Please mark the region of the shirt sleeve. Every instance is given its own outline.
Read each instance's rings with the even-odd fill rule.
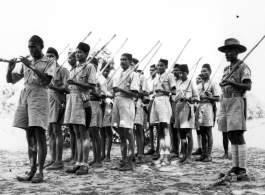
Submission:
[[[56,67],[56,61],[52,59],[49,59],[47,62],[47,64],[44,70],[44,73],[48,75],[49,76],[55,77],[54,76],[55,72],[54,73],[55,69],[54,67]]]
[[[191,82],[192,96],[194,98],[198,100],[199,100],[199,96],[197,86],[193,84],[195,83]]]
[[[102,95],[107,95],[107,81],[104,77],[104,76],[101,75],[99,78],[99,83],[100,89],[99,93]]]
[[[131,76],[130,90],[133,91],[138,91],[139,93],[140,80],[138,75],[136,74],[138,73],[133,72],[133,74],[132,72],[130,76]]]
[[[217,83],[214,82],[211,87],[212,89],[211,88],[212,95],[216,97],[219,96],[220,96],[220,90],[217,84]]]
[[[21,63],[20,66],[16,68],[12,71],[12,84],[14,84],[21,80],[24,76],[23,66]]]
[[[95,67],[91,64],[90,64],[88,65],[87,66],[87,79],[88,83],[92,84],[96,84],[96,71]]]
[[[67,81],[70,77],[70,73],[69,72],[66,68],[62,68],[62,77],[63,87],[68,87],[68,85]]]
[[[251,71],[247,65],[243,65],[242,69],[241,70],[241,82],[243,82],[245,80],[251,80]]]
[[[170,73],[168,77],[168,79],[170,90],[174,87],[176,87],[176,82],[173,74]]]

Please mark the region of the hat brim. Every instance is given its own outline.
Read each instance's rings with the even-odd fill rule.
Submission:
[[[241,45],[225,45],[227,46],[222,46],[218,48],[219,51],[225,53],[225,50],[229,48],[235,48],[239,50],[239,53],[243,53],[248,50],[247,49],[245,46]]]

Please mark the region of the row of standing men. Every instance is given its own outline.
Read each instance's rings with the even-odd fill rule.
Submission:
[[[211,132],[215,117],[215,102],[221,102],[218,120],[219,129],[228,137],[232,144],[232,152],[233,168],[228,172],[240,175],[246,174],[246,146],[243,134],[246,129],[244,110],[245,106],[243,96],[246,91],[251,89],[251,73],[249,68],[246,64],[242,63],[231,79],[222,81],[220,85],[222,89],[221,97],[216,83],[210,80],[211,68],[210,64],[203,64],[201,71],[202,82],[196,86],[188,79],[189,69],[186,64],[175,64],[173,73],[167,73],[168,63],[167,59],[160,59],[158,63],[150,67],[151,78],[149,82],[140,71],[131,71],[138,62],[130,53],[121,54],[120,60],[121,74],[115,78],[109,77],[110,67],[106,68],[101,75],[97,74],[98,59],[93,58],[89,64],[87,60],[90,49],[89,45],[85,43],[79,43],[75,51],[71,50],[68,54],[68,61],[72,68],[70,72],[56,62],[59,58],[58,53],[54,48],[48,48],[45,56],[42,52],[44,45],[43,41],[39,36],[33,35],[29,41],[29,49],[33,60],[21,57],[22,66],[15,69],[15,61],[8,64],[7,81],[13,84],[23,78],[25,87],[22,91],[16,112],[13,126],[25,129],[29,148],[28,152],[32,170],[23,176],[17,176],[18,181],[31,181],[37,183],[43,181],[43,168],[50,170],[63,169],[62,153],[63,143],[61,124],[65,124],[70,126],[72,156],[64,161],[76,162],[73,166],[66,169],[66,173],[75,173],[79,175],[88,174],[90,165],[95,168],[102,167],[102,162],[109,162],[112,139],[112,128],[119,134],[122,158],[119,164],[112,168],[121,171],[130,171],[134,169],[132,161],[136,158],[137,163],[142,163],[144,156],[144,136],[143,125],[148,121],[150,132],[151,149],[145,154],[152,154],[156,165],[169,166],[172,158],[179,157],[179,145],[181,139],[181,150],[182,156],[179,161],[183,163],[190,163],[193,146],[192,129],[196,128],[199,144],[202,140],[202,148],[194,153],[201,155],[195,161],[212,162],[211,154],[213,141]],[[247,50],[235,39],[227,39],[224,46],[217,48],[225,54],[227,59],[231,64],[224,69],[224,77],[238,61],[237,55]],[[51,161],[44,165],[47,151],[45,132],[48,128]],[[91,138],[93,153],[93,160],[88,162]],[[157,137],[157,148],[154,150],[154,127],[156,127]],[[134,154],[135,144],[134,133],[138,152]],[[37,143],[38,145],[38,167],[37,164]],[[105,145],[107,145],[107,155],[105,151]],[[63,105],[66,99],[65,111]],[[103,68],[107,63],[103,63]]]

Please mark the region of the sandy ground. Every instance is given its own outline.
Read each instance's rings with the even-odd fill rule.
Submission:
[[[247,162],[248,173],[251,179],[250,181],[233,182],[229,185],[213,187],[211,186],[217,179],[220,172],[230,169],[232,165],[230,160],[224,160],[219,157],[223,154],[222,143],[222,137],[221,133],[214,129],[214,139],[213,162],[208,164],[195,162],[195,161],[188,165],[183,165],[178,163],[177,159],[172,161],[172,165],[168,167],[163,167],[159,168],[152,166],[150,162],[140,165],[135,165],[135,171],[125,172],[120,172],[108,169],[120,161],[120,152],[119,145],[114,145],[112,151],[112,163],[104,163],[104,168],[94,169],[90,169],[90,175],[80,176],[66,174],[63,170],[57,171],[44,171],[45,181],[40,184],[33,184],[29,182],[21,183],[15,179],[16,175],[21,174],[29,170],[29,162],[27,156],[27,148],[25,135],[24,131],[11,127],[12,120],[0,120],[0,194],[78,194],[82,195],[89,194],[175,194],[179,195],[198,194],[213,194],[217,195],[222,194],[265,194],[265,151],[264,136],[265,119],[248,121],[248,130],[246,136],[248,147],[248,164]],[[196,134],[194,131],[194,148],[197,149]],[[68,157],[70,152],[68,148],[64,152],[64,157]],[[70,164],[65,164],[66,168]],[[49,161],[49,153],[47,158]]]

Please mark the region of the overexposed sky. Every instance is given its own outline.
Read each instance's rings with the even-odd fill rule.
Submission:
[[[202,55],[203,57],[195,75],[199,74],[202,63],[210,63],[214,72],[224,56],[217,48],[223,45],[226,38],[236,38],[250,50],[265,34],[265,1],[259,0],[218,0],[213,1],[195,0],[191,1],[187,0],[141,0],[77,0],[73,1],[67,0],[59,0],[55,1],[47,0],[40,1],[36,0],[11,0],[7,1],[0,1],[1,10],[0,15],[1,32],[0,41],[0,58],[10,59],[22,55],[29,55],[27,45],[29,38],[33,35],[38,35],[44,39],[45,51],[51,46],[61,52],[68,43],[74,48],[92,30],[92,34],[86,41],[92,48],[101,37],[100,47],[105,43],[115,34],[117,35],[107,48],[114,54],[125,39],[129,39],[125,46],[115,58],[116,65],[119,65],[120,54],[125,52],[130,53],[140,60],[159,39],[163,44],[159,51],[153,59],[151,64],[157,62],[160,58],[175,59],[189,38],[192,39],[178,62],[193,66]],[[253,84],[252,93],[262,99],[265,68],[263,64],[265,60],[265,40],[249,57],[245,62],[251,67]],[[6,63],[0,63],[0,84],[5,84]],[[227,62],[224,61],[214,81],[218,81]],[[59,58],[59,63],[66,59],[66,52]],[[145,65],[149,59],[148,56],[141,66]],[[241,60],[246,53],[240,55]],[[149,72],[145,72],[146,76],[149,76]]]

